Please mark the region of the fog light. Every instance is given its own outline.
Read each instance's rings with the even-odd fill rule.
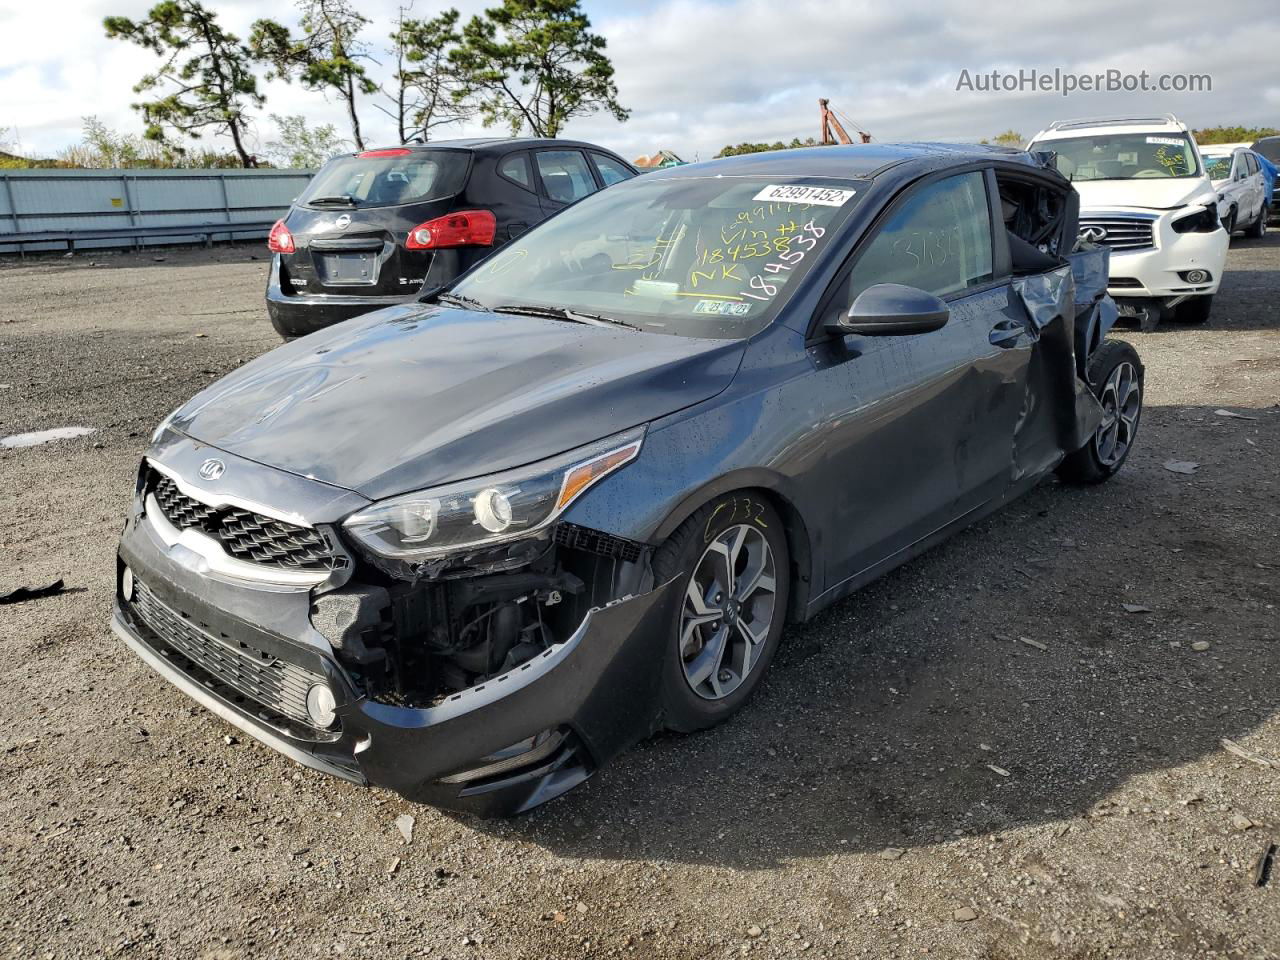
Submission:
[[[1193,284],[1201,284],[1207,282],[1211,279],[1211,275],[1205,270],[1195,269],[1183,273],[1182,276],[1185,282]]]
[[[324,684],[314,684],[308,689],[306,697],[306,707],[308,715],[315,726],[322,729],[332,728],[336,720],[336,701],[330,688]]]
[[[134,576],[130,567],[125,566],[121,576],[120,589],[122,598],[127,602],[132,602],[134,597]]]

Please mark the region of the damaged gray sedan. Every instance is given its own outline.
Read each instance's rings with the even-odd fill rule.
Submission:
[[[208,387],[163,422],[143,460],[119,554],[114,630],[162,676],[235,726],[305,765],[433,804],[494,816],[524,811],[579,784],[622,750],[656,730],[698,731],[728,718],[759,686],[789,622],[799,622],[1025,492],[1055,470],[1064,480],[1097,484],[1119,471],[1135,440],[1143,397],[1143,365],[1129,344],[1103,339],[1116,314],[1106,295],[1107,250],[1076,248],[1078,197],[1044,157],[977,147],[855,145],[751,155],[655,172],[584,198],[421,302],[368,314],[277,349]]]

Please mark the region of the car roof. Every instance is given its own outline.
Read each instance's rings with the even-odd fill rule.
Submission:
[[[873,179],[891,169],[911,165],[920,172],[979,161],[995,161],[1037,167],[1042,165],[1025,151],[987,145],[913,142],[909,143],[882,143],[805,147],[739,155],[675,167],[659,169],[645,174],[645,179],[716,176],[761,176],[818,177],[836,179]]]
[[[482,153],[500,154],[533,147],[556,147],[586,149],[591,149],[613,154],[614,152],[600,145],[574,140],[552,138],[475,137],[418,142],[410,142],[383,147],[374,147],[369,150],[398,149],[423,150],[445,149],[460,150]]]

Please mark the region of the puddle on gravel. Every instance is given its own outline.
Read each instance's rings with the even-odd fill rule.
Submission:
[[[63,439],[68,439],[87,435],[95,432],[95,428],[72,426],[12,435],[0,439],[0,447],[7,449],[29,447],[43,444]]]

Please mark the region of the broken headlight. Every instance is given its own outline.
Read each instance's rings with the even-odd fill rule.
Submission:
[[[1209,202],[1200,210],[1173,220],[1171,225],[1175,233],[1201,232],[1212,232],[1218,229],[1220,224],[1218,209],[1215,203]]]
[[[348,517],[342,526],[365,547],[383,557],[418,563],[456,552],[523,538],[548,525],[592,484],[633,460],[639,454],[644,434],[644,427],[627,431],[551,459],[495,475],[394,497],[377,503]]]

